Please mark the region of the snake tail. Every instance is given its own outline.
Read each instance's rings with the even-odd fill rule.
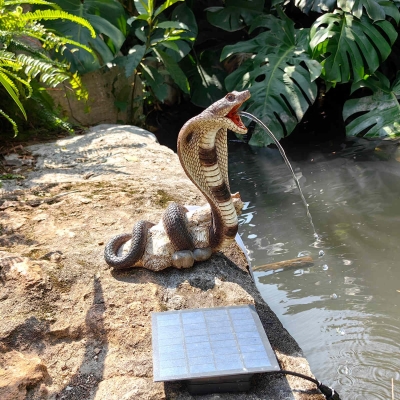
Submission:
[[[125,269],[131,267],[142,258],[145,250],[148,233],[149,230],[154,224],[150,222],[142,220],[135,224],[131,234],[126,233],[115,236],[108,242],[105,248],[104,253],[105,260],[107,264],[116,269]],[[117,255],[119,247],[130,240],[132,240],[131,245],[127,254],[120,256]]]

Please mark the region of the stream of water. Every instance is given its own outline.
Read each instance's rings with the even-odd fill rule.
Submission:
[[[343,399],[359,400],[392,399],[392,381],[395,400],[400,398],[400,321],[399,314],[400,292],[400,150],[394,145],[378,145],[372,142],[359,141],[343,144],[341,152],[323,152],[319,150],[290,152],[289,158],[310,209],[319,238],[315,238],[295,182],[277,149],[265,148],[252,148],[244,144],[230,143],[229,154],[229,173],[232,191],[239,191],[246,206],[240,218],[240,234],[248,249],[254,266],[285,260],[309,254],[314,258],[314,266],[306,269],[291,269],[254,273],[261,294],[302,348],[317,379],[337,389]]]
[[[309,206],[305,198],[298,179],[294,171],[290,162],[289,161],[283,148],[270,129],[259,119],[250,113],[242,111],[239,114],[246,117],[259,124],[264,130],[272,139],[277,147],[285,163],[288,168],[299,191],[300,196],[306,211],[307,216],[314,233],[314,238],[319,239],[317,232],[316,232],[312,217],[309,211]]]

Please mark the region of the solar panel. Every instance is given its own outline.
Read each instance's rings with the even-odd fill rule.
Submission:
[[[236,306],[172,311],[152,313],[152,334],[154,381],[189,380],[195,383],[194,379],[211,378],[232,376],[279,370],[279,366],[257,313],[252,305]]]

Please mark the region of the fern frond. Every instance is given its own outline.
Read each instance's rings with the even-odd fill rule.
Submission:
[[[12,78],[9,83],[11,82],[15,87],[16,88],[15,82],[14,81],[21,83],[22,87],[28,90],[28,94],[25,94],[25,97],[29,98],[31,96],[32,92],[32,88],[29,82],[23,79],[18,75],[4,68],[0,68],[0,72],[1,72],[7,76],[8,78]],[[17,88],[17,92],[19,98],[20,92]]]
[[[71,87],[74,91],[79,101],[80,100],[88,100],[89,95],[87,90],[85,86],[83,84],[80,77],[76,71],[69,80]]]
[[[94,54],[93,50],[89,47],[73,40],[68,38],[62,37],[64,38],[60,38],[55,35],[51,34],[49,34],[45,39],[47,40],[43,43],[45,48],[55,48],[55,51],[59,52],[59,50],[61,46],[61,50],[60,53],[63,54],[64,50],[68,48],[64,44],[69,44],[73,46],[83,49],[92,54]],[[48,47],[48,44],[51,40],[55,45],[54,47]]]
[[[14,133],[14,137],[16,137],[18,133],[18,130],[17,125],[13,119],[1,109],[0,110],[0,115],[1,115],[8,120],[11,124],[13,128]]]
[[[8,48],[14,51],[15,52],[19,51],[17,52],[23,51],[39,58],[45,59],[51,61],[51,58],[44,52],[42,47],[38,48],[35,48],[28,43],[19,39],[14,37],[10,40]]]
[[[31,99],[33,103],[33,107],[35,114],[35,119],[39,119],[40,122],[43,123],[50,128],[61,128],[61,129],[69,132],[73,132],[73,127],[69,122],[65,121],[56,114],[56,109],[54,101],[44,88],[39,86],[37,83],[34,83],[34,94]]]
[[[5,58],[1,58],[1,55],[0,57],[0,67],[4,67],[12,69],[13,71],[17,71],[22,69],[22,66],[15,61],[17,60],[12,60]]]
[[[24,66],[24,70],[27,76],[31,78],[35,78],[36,76],[40,75],[40,81],[45,84],[51,87],[54,87],[66,80],[69,79],[69,75],[59,68],[55,66],[51,63],[34,58],[25,54],[19,54],[16,59]]]
[[[80,29],[87,28],[92,38],[96,37],[95,30],[87,20],[79,16],[71,14],[62,10],[59,5],[47,0],[27,0],[21,2],[17,0],[0,0],[0,91],[5,101],[5,105],[15,103],[27,120],[27,114],[22,103],[22,99],[28,99],[26,105],[31,112],[30,116],[38,115],[53,125],[71,131],[71,126],[56,115],[53,106],[44,99],[46,94],[42,84],[48,87],[54,87],[65,81],[69,81],[72,89],[79,99],[88,99],[88,93],[77,74],[72,74],[69,70],[70,66],[65,62],[52,60],[49,50],[63,53],[67,49],[82,49],[94,55],[93,51],[89,46],[59,35],[55,32],[48,30],[41,22],[45,20],[57,20],[61,23],[67,20],[79,25]],[[7,107],[6,111],[0,110],[0,118],[4,117],[12,124],[15,134],[18,134],[17,123],[9,116],[12,115]],[[45,10],[26,11],[22,4],[47,6]],[[12,99],[11,103],[8,98]]]
[[[91,54],[94,54],[93,50],[89,47],[80,43],[65,37],[60,37],[51,32],[45,30],[43,26],[38,23],[36,23],[31,26],[32,29],[29,32],[29,36],[38,40],[42,43],[43,47],[48,50],[53,49],[57,52],[63,53],[66,48],[67,50],[66,44],[69,44],[85,50]],[[1,38],[1,32],[0,35]]]
[[[14,53],[8,51],[2,50],[0,50],[0,60],[13,60],[15,57]]]
[[[4,87],[9,94],[17,105],[23,114],[25,118],[27,120],[27,116],[24,108],[18,97],[19,92],[15,85],[10,79],[7,75],[4,70],[0,70],[0,82]]]
[[[8,85],[18,98],[20,95],[19,91],[13,80],[14,79],[18,76],[9,71],[0,67],[0,83],[6,88],[7,92],[9,92],[10,93],[6,86]]]
[[[42,5],[48,5],[54,8],[54,9],[61,10],[61,7],[56,4],[55,3],[44,0],[23,0],[23,4]],[[21,4],[21,1],[15,0],[5,0],[3,4],[4,6],[19,5]],[[1,7],[1,3],[0,5]]]
[[[0,67],[3,67],[8,68],[14,71],[18,71],[22,69],[22,67],[18,62],[16,59],[15,54],[7,51],[1,50],[0,51]]]
[[[89,22],[83,18],[73,15],[61,10],[35,10],[37,11],[24,13],[21,17],[26,21],[38,21],[43,19],[47,20],[58,19],[67,19],[72,21],[87,28],[90,32],[92,37],[95,38],[96,36],[95,30]]]

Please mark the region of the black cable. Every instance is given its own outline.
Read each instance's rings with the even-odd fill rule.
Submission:
[[[274,374],[279,374],[292,375],[309,381],[315,384],[319,390],[320,390],[327,400],[341,400],[339,394],[333,389],[319,381],[306,375],[305,375],[295,372],[283,370],[279,370],[281,371],[273,371],[269,373]]]

